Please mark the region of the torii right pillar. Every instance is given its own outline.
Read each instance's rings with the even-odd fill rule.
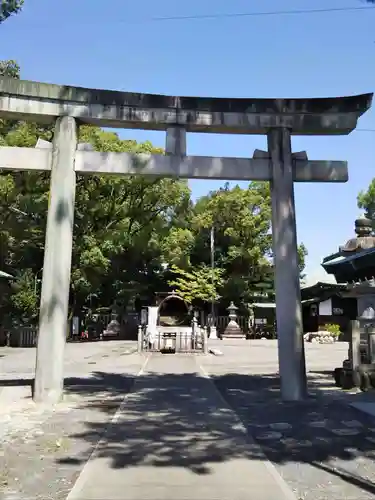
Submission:
[[[271,163],[272,232],[275,274],[276,316],[278,339],[279,370],[280,374],[282,400],[287,401],[299,401],[305,399],[307,395],[307,385],[305,360],[299,274],[293,177],[293,160],[291,148],[291,133],[287,128],[276,128],[270,130],[268,134],[268,153]]]

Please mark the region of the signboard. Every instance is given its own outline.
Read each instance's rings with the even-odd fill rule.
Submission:
[[[337,308],[333,308],[333,314],[338,316],[339,315],[343,315],[344,313],[343,309],[341,308],[335,307]]]
[[[324,301],[319,304],[319,315],[324,316],[332,316],[332,301],[333,300],[329,299],[325,301]]]

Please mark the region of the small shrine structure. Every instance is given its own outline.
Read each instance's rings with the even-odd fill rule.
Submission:
[[[366,310],[375,309],[375,237],[372,230],[372,221],[364,216],[360,216],[355,222],[355,230],[356,236],[348,240],[343,246],[339,247],[338,252],[327,257],[323,261],[322,266],[328,274],[333,275],[340,287],[340,291],[339,295],[344,299],[354,299],[356,307],[352,308],[349,319],[354,319],[359,316],[360,318]],[[348,311],[343,310],[343,314],[347,315]]]
[[[303,317],[303,327],[304,333],[316,332],[323,328],[324,330],[324,325],[333,323],[339,325],[342,332],[346,329],[349,321],[356,318],[357,314],[357,302],[355,298],[345,295],[348,287],[347,283],[330,283],[321,281],[308,286],[301,287],[301,298]]]

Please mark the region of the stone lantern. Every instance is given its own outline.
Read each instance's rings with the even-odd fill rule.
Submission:
[[[241,339],[247,338],[246,337],[236,320],[237,320],[237,312],[238,308],[235,305],[232,300],[227,310],[228,312],[229,322],[222,335],[221,336],[222,339],[228,339],[232,338]]]
[[[237,317],[236,311],[239,309],[235,306],[233,301],[231,301],[231,302],[227,309],[228,313],[229,313],[228,316],[229,317],[231,321],[235,321]]]

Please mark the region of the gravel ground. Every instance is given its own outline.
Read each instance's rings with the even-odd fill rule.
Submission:
[[[54,412],[25,435],[18,434],[11,440],[2,445],[2,455],[0,459],[0,490],[4,500],[18,499],[23,500],[29,499],[38,500],[56,499],[61,500],[66,498],[94,447],[94,443],[90,446],[86,441],[72,438],[73,435],[87,433],[85,421],[95,422],[104,424],[110,416],[109,412],[101,413],[98,408],[93,409],[61,405]],[[70,464],[62,465],[58,461],[68,453],[72,457],[77,457]],[[113,412],[119,404],[113,403]],[[101,435],[93,436],[92,439],[99,439]]]
[[[235,410],[253,437],[261,446],[267,456],[300,499],[309,500],[373,499],[375,494],[375,420],[340,401],[331,401],[325,397],[314,397],[302,404],[291,404],[280,403],[277,397],[272,397],[272,391],[279,391],[277,380],[272,378],[262,379],[237,376],[225,377],[216,380],[216,386],[228,402]]]
[[[293,490],[299,500],[366,500],[375,498],[375,419],[349,406],[350,401],[375,400],[374,393],[358,394],[354,391],[345,392],[334,387],[331,373],[334,367],[339,366],[347,353],[347,345],[313,345],[306,348],[309,383],[311,397],[304,403],[281,403],[279,397],[279,378],[277,374],[276,349],[271,350],[271,344],[254,343],[243,348],[242,352],[234,355],[233,345],[218,344],[224,356],[208,358],[201,363],[212,377],[219,391],[239,416],[251,435],[262,448],[268,458]]]
[[[78,346],[74,351],[75,355],[74,362],[70,360],[64,400],[53,408],[36,407],[28,398],[24,398],[25,390],[28,394],[29,386],[13,387],[5,385],[4,389],[22,389],[21,394],[23,398],[19,401],[10,401],[9,396],[0,398],[0,498],[4,500],[62,500],[66,498],[95,446],[104,433],[108,423],[133,385],[135,376],[144,361],[144,357],[127,353],[132,350],[120,344],[114,345],[107,344],[86,350]],[[7,359],[7,366],[20,365],[23,356],[19,354],[11,354],[15,360]],[[3,373],[3,382],[16,383],[17,379]],[[4,401],[8,403],[8,412],[5,406]]]

